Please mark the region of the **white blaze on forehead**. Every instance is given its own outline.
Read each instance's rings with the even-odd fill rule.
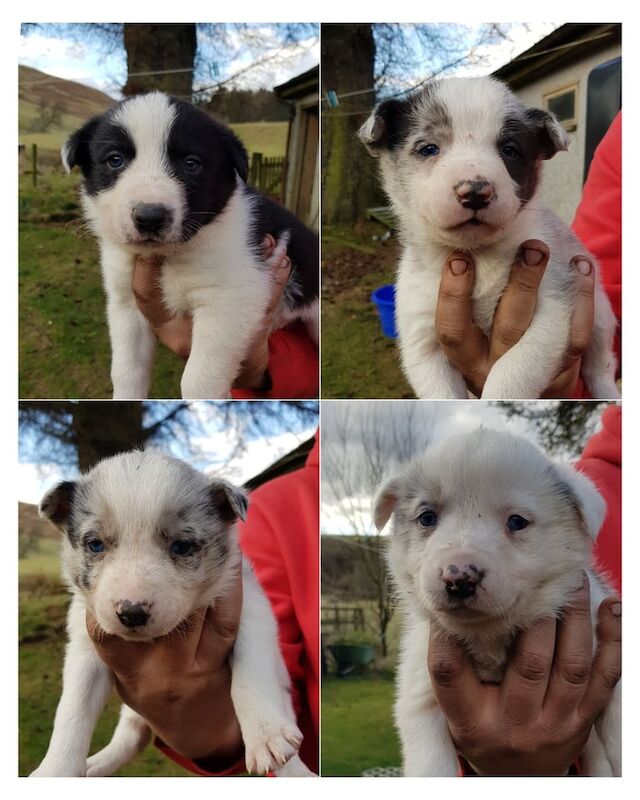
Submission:
[[[437,96],[447,112],[455,139],[462,142],[487,143],[495,145],[506,117],[521,112],[521,105],[504,84],[488,78],[451,78],[439,83]]]
[[[167,161],[166,147],[170,131],[176,116],[176,109],[164,94],[156,92],[146,95],[138,96],[126,101],[114,114],[113,122],[123,127],[127,132],[134,143],[136,154],[135,158],[136,164],[149,168],[163,169]]]

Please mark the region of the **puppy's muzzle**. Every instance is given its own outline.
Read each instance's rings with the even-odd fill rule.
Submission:
[[[475,595],[477,587],[481,584],[485,574],[484,570],[479,569],[475,564],[468,564],[462,565],[450,564],[447,568],[442,571],[442,577],[447,595],[451,598],[460,600],[467,599]]]
[[[132,209],[132,216],[135,227],[140,233],[153,234],[159,233],[162,229],[167,227],[171,224],[173,216],[172,211],[163,204],[143,203],[139,203]]]
[[[124,600],[117,604],[115,609],[116,615],[125,628],[135,628],[145,626],[150,617],[150,603],[132,603],[128,600]]]
[[[479,176],[473,180],[463,180],[456,184],[453,188],[457,200],[463,207],[473,210],[479,210],[488,206],[493,198],[495,193],[492,183]]]

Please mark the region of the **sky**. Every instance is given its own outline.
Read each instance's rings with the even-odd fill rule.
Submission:
[[[315,434],[316,424],[289,422],[289,431],[282,431],[275,423],[269,435],[258,435],[254,432],[245,432],[245,448],[237,454],[237,437],[234,431],[221,425],[215,415],[212,403],[192,403],[193,421],[189,433],[189,450],[174,438],[170,444],[163,443],[158,449],[185,460],[206,473],[213,472],[239,485],[253,477]],[[78,469],[72,464],[65,466],[36,458],[29,446],[28,433],[21,431],[21,458],[17,468],[17,485],[18,501],[37,504],[48,489],[61,480],[70,480],[78,477]]]
[[[82,44],[71,39],[51,35],[48,31],[34,31],[20,37],[19,63],[61,78],[72,80],[99,89],[117,99],[121,97],[119,89],[125,82],[127,65],[124,47],[111,54],[104,53],[90,43]],[[319,37],[306,31],[299,41],[283,46],[281,29],[274,25],[251,25],[252,31],[262,42],[259,60],[267,60],[236,79],[238,88],[271,88],[319,64]],[[259,59],[242,41],[242,35],[230,27],[226,33],[225,62],[216,62],[214,36],[198,28],[198,49],[207,61],[207,67],[194,79],[194,88],[218,82],[238,73]]]

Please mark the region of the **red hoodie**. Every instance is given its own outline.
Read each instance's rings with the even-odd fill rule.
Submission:
[[[242,551],[253,565],[256,576],[269,599],[278,623],[281,650],[291,679],[298,724],[304,736],[300,756],[312,771],[319,772],[319,542],[318,531],[319,509],[319,439],[316,435],[316,441],[303,468],[268,482],[252,492],[247,519],[239,528]],[[200,775],[212,775],[193,762],[176,754],[156,738],[156,744],[164,753],[190,771]],[[244,770],[244,763],[235,763],[215,775],[230,775]]]
[[[621,372],[620,358],[621,350],[621,245],[621,197],[622,193],[621,178],[622,121],[620,111],[596,149],[572,227],[588,249],[599,261],[602,282],[619,324],[618,331],[615,341],[615,349],[618,361],[618,378]],[[581,378],[576,387],[574,398],[588,397]]]

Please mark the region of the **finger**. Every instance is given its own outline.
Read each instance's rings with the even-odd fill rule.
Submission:
[[[429,644],[427,664],[436,698],[446,717],[452,731],[468,731],[473,720],[480,717],[478,711],[482,698],[482,686],[468,658],[460,646],[440,631],[432,629]]]
[[[590,677],[593,657],[593,642],[589,582],[585,575],[584,583],[573,595],[564,612],[563,618],[558,622],[556,639],[555,652],[545,704],[550,722],[563,722],[575,711],[583,697]]]
[[[549,260],[549,250],[546,244],[539,240],[533,239],[522,242],[512,266],[507,286],[498,305],[492,327],[489,359],[492,364],[519,341],[530,325],[536,306],[538,289]]]
[[[162,293],[159,281],[159,268],[160,262],[156,260],[137,258],[134,268],[132,289],[139,309],[153,327],[158,327],[166,323],[173,317],[163,302]]]
[[[228,591],[216,601],[215,606],[207,608],[201,635],[196,654],[196,658],[210,664],[221,663],[225,660],[235,641],[239,627],[242,607],[243,594],[241,572],[239,567],[228,590]]]
[[[579,363],[591,340],[594,317],[595,269],[591,260],[583,256],[574,258],[571,262],[575,272],[577,285],[575,306],[571,318],[569,344],[563,367],[566,370]]]
[[[604,600],[598,609],[597,626],[597,634],[598,644],[589,682],[578,712],[583,719],[592,720],[606,707],[621,676],[621,664],[622,608],[620,600],[613,596]]]
[[[443,271],[440,284],[436,312],[436,332],[440,346],[447,360],[460,371],[468,382],[474,386],[483,386],[487,371],[482,369],[486,361],[487,349],[487,342],[481,331],[473,324],[472,303],[472,295],[475,277],[474,262],[467,254],[456,252],[449,257]]]
[[[265,260],[267,266],[276,268],[282,264],[284,258],[287,254],[287,249],[290,239],[290,235],[288,231],[285,231],[280,237],[269,255]]]
[[[275,238],[270,234],[266,234],[262,242],[262,257],[264,261],[267,261],[273,252],[276,245]]]
[[[580,372],[581,360],[577,359],[571,366],[560,373],[550,385],[541,395],[541,399],[562,399],[571,398],[574,396]]]
[[[521,633],[516,643],[516,647],[507,667],[501,693],[503,712],[514,724],[523,726],[537,719],[540,715],[547,690],[553,657],[556,634],[556,618],[548,618],[538,622],[530,629]]]
[[[279,304],[290,276],[292,266],[289,257],[285,256],[280,266],[272,269],[270,273],[271,279],[271,291],[268,305],[265,314],[265,322],[269,321]]]

